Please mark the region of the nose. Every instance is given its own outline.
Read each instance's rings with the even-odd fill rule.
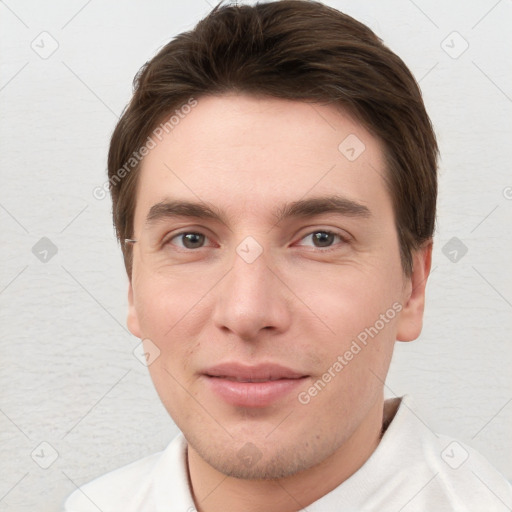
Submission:
[[[218,287],[213,314],[213,320],[217,328],[229,332],[246,341],[253,341],[262,336],[262,331],[284,332],[290,327],[292,299],[291,294],[277,270],[268,265],[265,251],[256,260],[249,262],[236,254],[233,260],[233,266]]]

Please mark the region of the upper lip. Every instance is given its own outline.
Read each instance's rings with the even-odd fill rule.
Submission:
[[[248,382],[275,380],[284,379],[298,379],[306,376],[305,374],[275,363],[265,363],[251,366],[233,362],[226,362],[208,368],[202,372],[206,375],[213,377],[221,377],[233,380]]]

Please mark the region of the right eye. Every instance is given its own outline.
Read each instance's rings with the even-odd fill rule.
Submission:
[[[176,245],[172,241],[176,239],[181,240],[181,245],[178,244],[178,247],[182,249],[187,249],[191,250],[201,248],[203,244],[207,238],[204,234],[198,232],[184,231],[174,235],[164,242],[163,245],[166,246],[171,245],[169,244]]]

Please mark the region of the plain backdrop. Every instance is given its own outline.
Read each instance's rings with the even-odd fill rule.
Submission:
[[[133,353],[140,342],[126,330],[127,280],[112,225],[110,200],[94,198],[92,190],[105,183],[109,137],[132,91],[132,79],[140,67],[177,33],[190,29],[212,8],[206,0],[164,1],[63,0],[47,2],[8,0],[0,2],[0,245],[0,332],[1,354],[0,395],[0,511],[55,511],[76,487],[108,471],[164,448],[177,431],[155,393],[146,368]],[[398,344],[385,390],[387,396],[411,394],[422,418],[433,430],[457,437],[482,452],[507,478],[512,479],[512,379],[512,279],[511,268],[512,172],[512,2],[491,0],[445,2],[440,0],[342,1],[326,2],[369,25],[405,61],[419,82],[442,149],[438,220],[423,332],[417,342]]]

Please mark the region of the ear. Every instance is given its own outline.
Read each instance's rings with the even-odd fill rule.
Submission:
[[[412,274],[407,280],[405,284],[402,302],[403,306],[398,323],[397,336],[397,341],[412,341],[419,337],[422,329],[425,300],[425,292],[427,281],[431,267],[432,248],[433,244],[431,239],[421,247],[413,252],[413,267]]]
[[[138,338],[142,338],[139,322],[138,315],[134,303],[132,280],[131,278],[129,282],[128,293],[128,307],[127,324],[128,328],[132,334]]]

